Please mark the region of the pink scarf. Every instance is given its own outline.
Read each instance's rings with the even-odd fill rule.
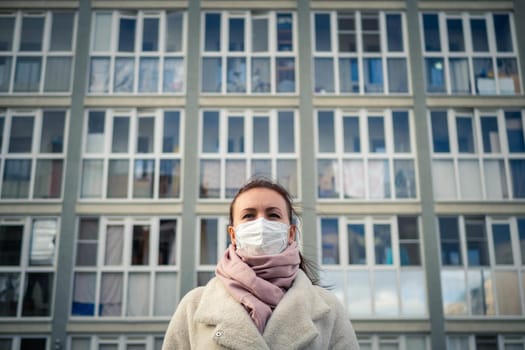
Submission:
[[[230,245],[219,262],[216,269],[216,275],[223,283],[233,298],[244,306],[260,332],[262,334],[273,311],[286,292],[291,286],[298,272],[300,261],[299,250],[295,241],[281,253],[277,255],[248,256],[236,251],[234,247]]]

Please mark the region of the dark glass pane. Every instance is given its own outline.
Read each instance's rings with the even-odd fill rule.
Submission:
[[[0,295],[2,296],[0,299],[0,318],[5,316],[10,317],[17,316],[17,310],[18,302],[20,295],[20,273],[12,273],[0,272]]]
[[[331,37],[330,18],[330,14],[315,14],[315,51],[331,51]]]
[[[22,21],[22,29],[20,41],[20,51],[42,51],[42,41],[44,29],[44,17],[24,17]]]
[[[70,51],[72,48],[72,40],[74,24],[74,13],[70,12],[58,12],[53,14],[53,22],[51,35],[50,50],[53,51]]]
[[[487,242],[487,237],[485,227],[485,222],[483,217],[465,217],[465,227],[467,243],[467,257],[469,266],[485,266],[489,265],[489,260]]]
[[[335,150],[334,117],[334,113],[331,111],[319,111],[318,114],[318,147],[319,152],[334,152]]]
[[[457,217],[439,217],[439,231],[441,243],[441,253],[442,265],[461,265],[462,263],[459,235],[458,221]]]
[[[45,350],[47,349],[46,344],[46,339],[44,338],[23,338],[22,340],[21,338],[20,350]]]
[[[525,198],[525,159],[515,159],[517,160],[512,159],[510,162],[511,171],[512,179],[513,194],[514,198]]]
[[[424,36],[425,50],[431,52],[440,51],[441,49],[439,30],[439,23],[437,14],[423,14],[423,24]]]
[[[23,226],[7,225],[0,225],[0,266],[15,266],[20,265],[21,253],[22,242],[23,236]]]
[[[361,151],[360,144],[360,138],[359,117],[343,117],[344,146],[344,153],[358,153]]]
[[[510,20],[508,14],[493,14],[494,26],[494,30],[496,38],[497,51],[502,52],[512,52],[513,50],[512,38],[510,24]]]
[[[391,52],[399,52],[403,51],[403,36],[402,19],[400,14],[386,14],[386,30],[387,34],[388,50]]]
[[[205,15],[205,44],[204,51],[220,51],[221,25],[220,27],[221,19],[221,15],[214,13],[209,13]]]
[[[374,224],[374,238],[375,260],[375,264],[382,265],[393,265],[393,255],[391,234],[390,225],[386,224]]]
[[[133,225],[133,235],[132,250],[131,265],[149,265],[149,257],[150,235],[150,227],[147,225]]]
[[[288,13],[283,13],[281,14],[277,14],[277,51],[293,51],[293,21],[292,14]]]
[[[159,18],[144,18],[143,24],[143,28],[142,51],[159,51]]]
[[[465,46],[464,41],[462,21],[461,19],[447,19],[447,27],[448,37],[449,51],[456,52],[461,51],[465,51]]]
[[[244,41],[245,33],[245,22],[243,18],[229,18],[229,51],[244,51],[245,49]]]
[[[28,153],[32,151],[33,128],[34,124],[34,117],[13,117],[11,122],[11,126],[9,144],[9,153]]]
[[[168,111],[164,113],[163,141],[163,153],[179,153],[180,151],[179,146],[180,148],[179,141],[180,113],[176,111]]]
[[[493,224],[492,227],[493,235],[493,239],[495,259],[495,263],[499,265],[513,265],[513,251],[511,241],[511,237],[510,226],[507,224]]]
[[[135,39],[136,19],[132,18],[120,18],[119,30],[118,51],[125,52],[133,52],[135,48]]]
[[[240,153],[244,152],[244,144],[245,140],[244,133],[244,117],[238,116],[240,117],[232,117],[228,118],[228,153]]]
[[[287,153],[295,151],[294,122],[294,113],[290,111],[278,111],[278,153]]]
[[[347,224],[348,238],[349,264],[366,264],[366,251],[365,230],[365,226],[362,224]]]
[[[15,19],[14,17],[0,17],[0,51],[10,51],[14,48],[12,46],[13,42],[13,38]]]
[[[472,44],[474,52],[484,52],[489,51],[489,47],[487,34],[486,19],[471,19],[470,21],[472,40]]]
[[[321,221],[322,259],[322,263],[331,265],[334,264],[339,264],[339,249],[338,220],[330,218],[322,218]]]
[[[112,147],[112,153],[127,153],[129,148],[129,134],[130,122],[129,117],[117,117],[117,116],[113,118],[113,124]]]
[[[218,261],[218,219],[201,219],[200,249],[200,264],[205,265],[215,265]]]
[[[63,152],[64,129],[65,125],[65,111],[45,111],[43,118],[42,130],[40,146],[40,152],[45,153],[59,153]]]
[[[433,138],[433,151],[436,153],[450,152],[449,137],[448,130],[447,113],[443,111],[432,111],[431,114],[432,136]]]
[[[369,145],[369,152],[376,153],[385,153],[386,151],[384,123],[383,117],[369,117],[368,120]]]
[[[427,92],[432,93],[445,92],[446,88],[444,70],[444,63],[442,58],[425,58],[426,75],[426,88]]]
[[[510,152],[525,152],[525,137],[521,115],[520,111],[510,111],[505,113],[505,118],[507,134],[508,146]]]
[[[457,117],[456,121],[458,148],[459,153],[475,153],[474,141],[473,132],[472,117]]]
[[[396,111],[392,113],[393,124],[394,140],[394,152],[399,153],[411,152],[410,137],[410,127],[408,115],[408,111]]]
[[[28,273],[26,279],[26,283],[23,302],[22,316],[51,316],[50,309],[53,292],[53,273]]]
[[[177,220],[160,220],[159,238],[158,255],[158,265],[175,265],[177,260],[176,259],[176,236]]]
[[[219,150],[219,113],[214,111],[205,111],[203,117],[202,136],[202,151],[204,152],[217,153]]]

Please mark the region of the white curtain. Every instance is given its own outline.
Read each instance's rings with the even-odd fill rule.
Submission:
[[[140,61],[140,68],[139,91],[142,92],[155,92],[158,90],[159,70],[158,63],[158,59],[154,58],[142,58]]]
[[[122,263],[123,250],[124,234],[124,227],[119,225],[112,225],[107,227],[106,237],[105,258],[105,265],[121,265]]]
[[[81,194],[82,198],[90,198],[101,197],[102,193],[102,178],[103,160],[84,160],[83,167]]]
[[[391,195],[390,190],[389,160],[370,160],[368,163],[368,174],[369,194],[369,198],[375,199],[390,198]]]
[[[450,59],[449,62],[450,79],[451,83],[452,93],[470,93],[470,85],[469,76],[468,63],[467,59]]]
[[[439,200],[444,199],[456,199],[457,194],[455,178],[453,160],[434,160],[432,164],[433,168],[432,171],[433,183],[434,197]]]
[[[171,316],[175,309],[177,304],[174,296],[177,288],[177,277],[175,273],[157,273],[156,278],[155,286],[154,288],[155,292],[154,305],[154,316]]]
[[[121,316],[122,304],[122,288],[123,278],[122,273],[103,273],[102,276],[100,298],[100,302],[101,306],[100,313],[101,316]]]
[[[348,160],[343,162],[343,188],[345,196],[351,198],[364,198],[365,194],[364,170],[364,166],[363,161],[359,160]]]
[[[95,29],[93,44],[93,51],[108,51],[110,48],[111,31],[112,15],[111,13],[98,13],[96,14],[94,30]]]
[[[509,198],[508,189],[503,161],[499,160],[485,160],[484,163],[485,187],[487,199],[500,199]]]
[[[92,308],[94,309],[95,297],[96,277],[96,273],[87,273],[77,272],[75,275],[74,284],[74,288],[73,303],[83,304],[87,306],[87,309]],[[79,305],[79,312],[82,313],[82,309]]]
[[[128,278],[128,282],[127,309],[127,316],[149,316],[149,302],[150,298],[149,294],[150,288],[149,279],[150,281],[149,273],[131,273]]]
[[[99,93],[104,92],[108,92],[109,88],[109,64],[110,62],[108,58],[92,58],[90,66],[90,73],[89,92],[94,92]]]
[[[482,199],[481,181],[479,164],[477,160],[460,160],[458,164],[460,188],[461,194],[461,199]]]
[[[33,57],[18,57],[16,68],[14,91],[30,91],[30,92],[39,90],[40,77],[41,73],[41,58]]]
[[[117,58],[115,61],[115,68],[114,89],[113,87],[114,92],[132,92],[134,83],[134,58]]]

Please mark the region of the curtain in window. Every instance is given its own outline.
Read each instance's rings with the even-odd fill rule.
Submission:
[[[0,57],[0,92],[5,92],[9,91],[10,76],[11,70],[11,58],[9,57]]]
[[[183,60],[178,58],[168,58],[164,60],[163,89],[164,92],[182,92],[184,88],[184,82],[185,78]]]
[[[469,68],[467,59],[450,59],[449,64],[450,78],[452,93],[469,93],[470,91]]]
[[[76,272],[74,280],[74,288],[72,306],[72,315],[76,315],[93,316],[95,308],[95,297],[96,277],[96,273],[88,273]]]
[[[383,79],[382,62],[381,58],[368,58],[364,60],[364,76],[366,80],[365,83],[365,92],[370,93],[379,93],[383,92]]]
[[[339,195],[338,162],[335,160],[318,160],[318,198],[337,198]]]
[[[122,289],[123,277],[121,273],[103,273],[101,279],[100,304],[99,308],[99,312],[101,316],[121,316],[122,310]]]
[[[19,159],[21,160],[13,159],[9,159],[5,161],[2,191],[2,198],[27,198],[29,195],[29,185],[31,172],[32,162],[31,160]]]
[[[39,89],[40,78],[41,72],[41,58],[37,57],[19,57],[17,61],[14,85],[14,91],[27,92],[37,92]]]
[[[370,160],[368,163],[368,173],[369,195],[370,198],[380,199],[383,198],[391,198],[390,185],[389,164],[389,160]]]
[[[139,92],[156,92],[157,90],[159,75],[158,59],[154,58],[142,58],[140,61],[139,84]]]
[[[458,174],[460,185],[461,199],[482,199],[481,180],[480,173],[479,164],[477,160],[460,160],[458,163]],[[487,179],[488,181],[492,181],[491,179]]]
[[[456,192],[457,194],[453,162],[450,160],[434,160],[432,164],[432,170],[433,184],[434,196],[438,199],[456,199]]]
[[[71,67],[71,63],[72,59],[69,57],[49,57],[47,60],[44,90],[51,92],[65,92],[69,91],[70,87]]]
[[[177,304],[174,295],[177,288],[177,277],[175,273],[156,273],[156,279],[154,288],[155,292],[154,305],[154,316],[171,316],[175,309]]]
[[[487,199],[501,199],[508,198],[509,196],[507,184],[506,173],[503,161],[501,160],[485,160],[484,163],[485,187]]]
[[[109,65],[110,63],[109,58],[91,58],[90,70],[89,87],[89,92],[98,92],[96,93],[108,92],[109,88],[109,79],[110,75],[109,70]]]
[[[131,273],[128,279],[127,312],[127,316],[149,316],[149,301],[150,297],[149,293],[150,289],[150,284],[149,282],[150,278],[149,273]]]
[[[103,160],[84,160],[83,165],[82,181],[81,192],[81,197],[86,198],[94,198],[102,196],[102,178]]]
[[[363,161],[359,160],[348,160],[343,162],[343,188],[344,194],[346,198],[364,198],[365,194],[364,170],[364,166]]]
[[[201,161],[200,188],[200,198],[218,198],[220,195],[220,181],[221,183],[220,161],[208,160]]]
[[[120,225],[111,225],[107,227],[106,239],[105,254],[105,265],[121,265],[122,263],[123,250],[124,240],[124,227]]]
[[[117,58],[115,61],[114,91],[115,92],[132,92],[134,83],[134,58]]]

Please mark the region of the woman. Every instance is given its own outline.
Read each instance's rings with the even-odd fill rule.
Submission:
[[[206,286],[194,289],[182,299],[170,323],[165,335],[163,350],[186,349],[359,349],[354,331],[342,306],[332,293],[312,283],[315,278],[308,277],[308,270],[295,239],[297,229],[293,220],[294,212],[289,194],[282,186],[264,179],[254,179],[239,190],[230,205],[230,223],[228,230],[232,242],[217,265],[216,276]]]

